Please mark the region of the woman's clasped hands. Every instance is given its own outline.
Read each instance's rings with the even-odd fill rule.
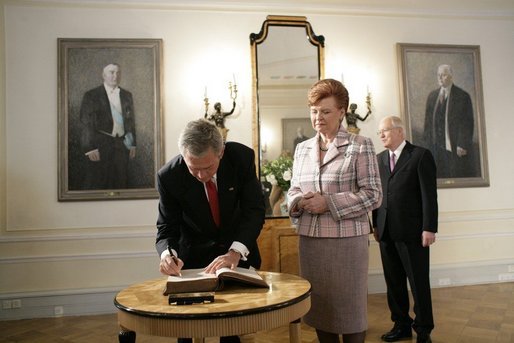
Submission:
[[[303,210],[311,214],[321,214],[328,211],[328,207],[327,202],[324,196],[317,192],[309,192],[304,194],[302,198],[298,203],[298,208]]]

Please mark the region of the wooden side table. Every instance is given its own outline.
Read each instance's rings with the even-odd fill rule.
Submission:
[[[119,292],[113,301],[118,310],[118,320],[121,330],[119,337],[120,342],[135,342],[136,332],[143,334],[170,337],[192,337],[194,342],[204,342],[204,337],[213,337],[249,334],[290,324],[290,342],[300,342],[300,318],[310,310],[310,297],[311,287],[309,282],[296,275],[267,272],[259,272],[269,285],[270,289],[244,287],[233,285],[222,291],[216,292],[215,301],[211,303],[178,306],[168,304],[168,297],[161,295],[166,282],[166,277],[151,280],[131,286]]]

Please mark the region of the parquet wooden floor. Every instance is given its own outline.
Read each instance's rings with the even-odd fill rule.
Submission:
[[[514,283],[499,283],[497,284],[479,285],[433,289],[433,304],[436,327],[432,334],[433,343],[514,343]],[[5,343],[113,343],[118,342],[117,336],[118,328],[115,314],[86,316],[4,321],[0,321],[0,342]],[[392,327],[384,293],[369,295],[368,308],[369,329],[367,334],[366,343],[381,343],[380,336]],[[284,326],[276,329],[255,334],[255,343],[281,343],[288,342],[288,327]],[[137,343],[174,343],[176,339],[137,335]],[[302,325],[302,343],[316,343],[317,339],[313,328]],[[208,338],[207,343],[219,342],[214,338]]]

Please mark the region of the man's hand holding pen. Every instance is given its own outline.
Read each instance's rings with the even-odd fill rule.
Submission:
[[[219,256],[212,261],[205,269],[205,273],[215,273],[218,269],[226,267],[233,269],[238,266],[238,264],[241,258],[241,254],[234,250],[229,250],[226,254]],[[159,269],[162,274],[174,276],[181,276],[181,270],[184,266],[184,262],[173,254],[173,252],[169,247],[168,249],[169,254],[164,255],[161,259]]]
[[[161,259],[160,264],[160,271],[162,274],[176,276],[181,276],[181,270],[184,265],[184,263],[181,259],[177,258],[168,248],[169,254],[170,255],[163,256],[165,257]]]

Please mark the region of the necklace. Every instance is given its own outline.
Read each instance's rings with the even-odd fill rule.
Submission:
[[[324,147],[322,147],[322,140],[320,135],[319,142],[319,149],[324,152],[328,151],[329,149],[329,147],[328,146]]]

